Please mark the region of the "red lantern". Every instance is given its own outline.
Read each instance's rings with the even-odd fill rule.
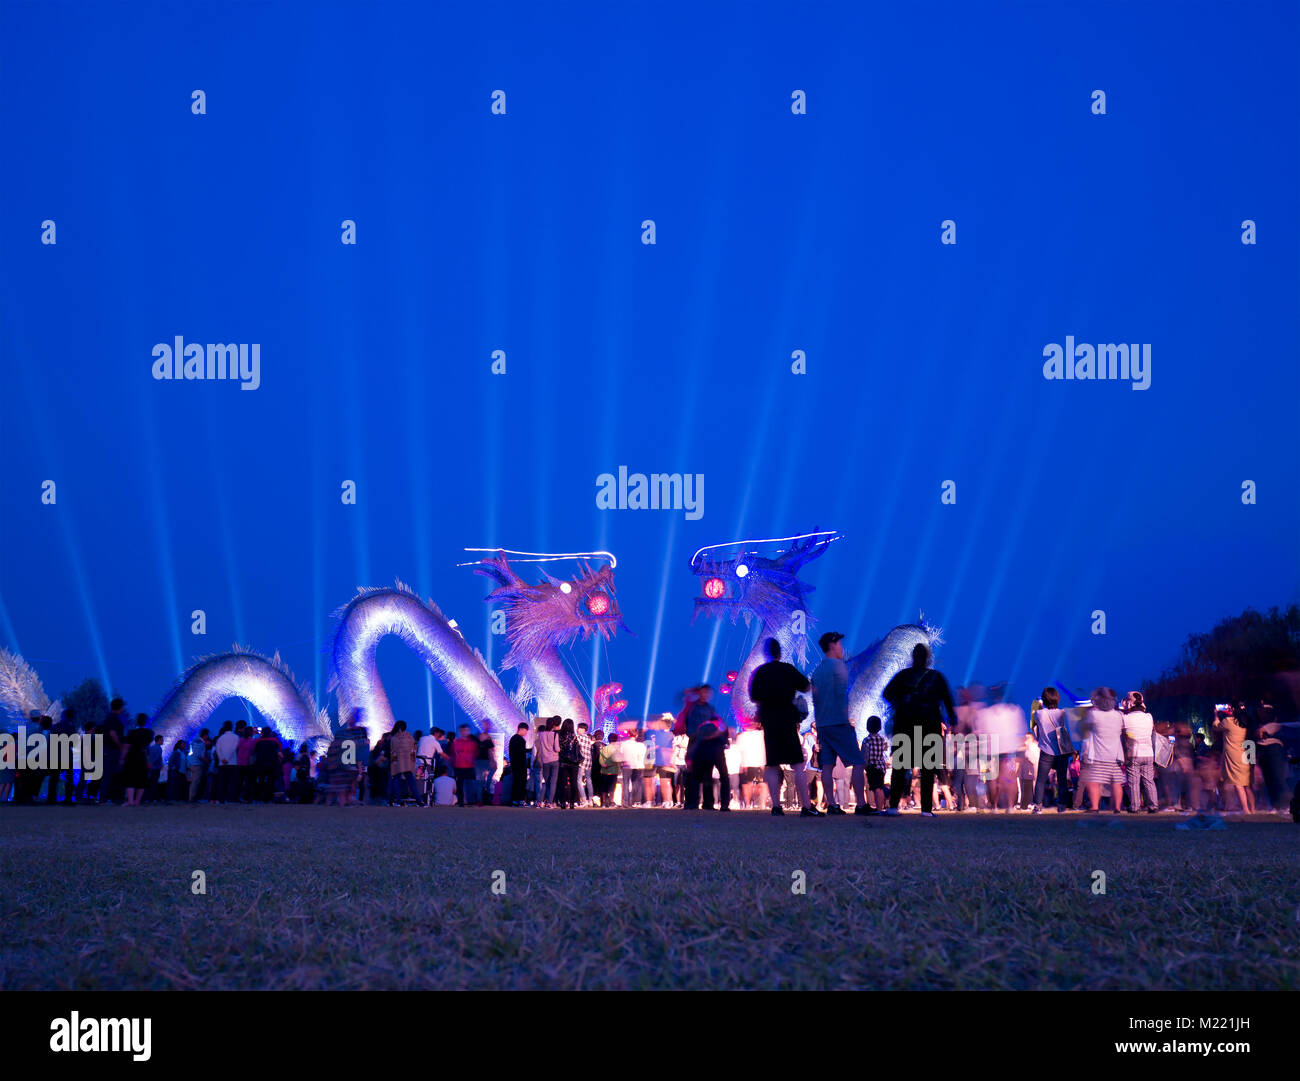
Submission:
[[[711,577],[705,581],[703,587],[705,596],[710,599],[719,599],[725,595],[725,585],[721,578],[715,577]]]

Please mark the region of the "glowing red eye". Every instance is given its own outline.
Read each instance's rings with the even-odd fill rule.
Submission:
[[[728,684],[721,687],[721,691],[724,695],[731,693],[731,686]]]
[[[587,597],[587,606],[589,611],[592,615],[599,616],[606,614],[609,610],[610,606],[610,600],[607,594],[600,592],[596,592]]]
[[[725,595],[725,585],[721,578],[713,577],[706,580],[703,587],[705,596],[711,599],[719,599]]]
[[[726,676],[727,683],[734,683],[738,677],[738,671],[729,671]]]

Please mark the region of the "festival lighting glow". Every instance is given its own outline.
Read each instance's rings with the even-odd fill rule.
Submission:
[[[289,740],[296,746],[304,740],[330,737],[329,714],[318,709],[310,689],[295,682],[293,675],[277,654],[268,658],[236,646],[232,651],[201,659],[184,672],[173,689],[166,696],[151,720],[150,726],[169,748],[177,739],[190,737],[207,723],[219,706],[230,698],[238,698],[255,708],[282,739]]]
[[[598,687],[594,695],[594,726],[593,730],[600,729],[607,735],[617,723],[618,715],[629,705],[625,699],[615,699],[614,697],[623,691],[622,683],[610,682]]]
[[[566,582],[562,582],[560,586],[561,592],[568,594],[572,591],[572,587],[570,583]]]
[[[645,683],[645,692],[642,711],[642,716],[650,716],[651,706],[655,689],[655,678],[671,576],[675,563],[672,554],[676,533],[677,518],[674,516],[669,518],[666,534],[654,620],[649,662]]]
[[[508,564],[502,549],[493,556],[474,563],[475,572],[498,583],[485,600],[506,612],[506,637],[511,646],[502,667],[516,669],[521,677],[515,700],[521,703],[535,700],[539,714],[571,717],[577,724],[589,720],[593,706],[578,690],[558,651],[559,647],[598,635],[608,640],[623,623],[615,595],[613,567],[615,558],[608,552],[596,553],[609,558],[610,564],[595,571],[583,563],[578,575],[568,580],[570,591],[562,590],[563,582],[549,575],[536,586],[525,582]],[[601,652],[593,649],[593,676],[588,686],[598,686],[595,667]],[[556,555],[544,558],[570,558]]]
[[[736,573],[737,577],[742,578],[746,577],[749,573],[749,568],[747,564],[741,563],[736,566]]]
[[[378,671],[376,652],[380,641],[391,633],[409,646],[450,693],[454,701],[476,721],[489,717],[499,731],[513,731],[524,715],[478,652],[472,649],[431,600],[422,600],[400,582],[393,588],[363,590],[336,614],[339,620],[333,643],[331,689],[338,692],[340,723],[351,721],[357,710],[362,710],[362,719],[372,744],[393,727],[395,718]]]
[[[808,610],[806,595],[811,590],[798,575],[805,564],[821,555],[840,534],[832,530],[759,541],[730,542],[743,545],[789,541],[791,545],[771,558],[749,553],[746,558],[716,559],[703,554],[729,545],[718,544],[699,549],[692,559],[692,568],[697,577],[703,578],[703,596],[695,598],[695,617],[702,613],[720,618],[714,634],[721,630],[721,616],[734,623],[740,619],[758,624],[758,636],[736,677],[730,715],[742,728],[756,711],[748,695],[748,683],[754,669],[767,660],[762,644],[767,637],[775,637],[782,645],[783,655],[798,666],[806,657],[806,639],[804,633],[793,634],[793,613]],[[743,561],[750,571],[745,577],[736,577],[736,567]],[[727,580],[732,584],[730,594],[725,587]],[[715,581],[719,588],[710,589]]]
[[[731,715],[739,728],[747,728],[756,712],[747,690],[754,669],[767,660],[763,645],[768,636],[778,639],[785,658],[798,666],[805,662],[806,636],[791,631],[791,616],[797,611],[808,612],[806,596],[813,589],[799,578],[800,569],[843,535],[832,530],[776,539],[794,542],[772,558],[750,556],[746,575],[739,575],[740,559],[699,559],[702,553],[727,545],[712,545],[697,551],[691,563],[696,576],[704,578],[704,597],[695,598],[696,613],[758,621],[759,633],[740,671],[728,673],[722,693],[731,695]],[[888,718],[888,707],[879,699],[884,687],[896,672],[910,664],[912,647],[920,641],[931,647],[940,640],[938,631],[922,623],[897,627],[884,638],[848,660],[850,691],[850,716],[860,723],[864,735],[866,719],[874,714]],[[713,594],[709,588],[714,581],[721,585],[728,574],[735,574],[734,595]]]

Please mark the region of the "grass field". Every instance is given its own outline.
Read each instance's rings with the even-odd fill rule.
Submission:
[[[367,988],[650,988],[1215,989],[1300,987],[1300,829],[1288,820],[1231,820],[1223,832],[1178,832],[1175,817],[1046,816],[906,816],[886,821],[773,819],[765,813],[652,811],[179,806],[155,807],[0,808],[0,898],[5,916],[0,988],[350,989]],[[206,895],[191,892],[195,870],[206,874]],[[1093,894],[1094,871],[1105,872],[1105,894]],[[504,896],[491,892],[495,871],[504,871]],[[792,892],[796,870],[806,875],[806,894]]]

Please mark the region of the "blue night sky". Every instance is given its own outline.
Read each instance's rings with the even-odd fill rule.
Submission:
[[[569,651],[581,684],[621,680],[631,715],[677,707],[682,686],[736,668],[748,646],[744,627],[692,621],[691,554],[703,544],[832,528],[847,536],[806,570],[818,629],[842,629],[853,652],[922,611],[946,631],[937,662],[955,682],[1015,680],[1020,701],[1049,681],[1127,688],[1174,660],[1184,637],[1244,608],[1300,601],[1298,96],[1300,24],[1295,3],[931,5],[792,4],[31,4],[0,7],[0,276],[4,467],[0,472],[0,642],[31,660],[53,696],[93,674],[148,711],[192,658],[240,643],[282,655],[298,676],[324,691],[332,611],[361,587],[406,581],[442,606],[496,665],[505,650],[489,633],[484,580],[456,567],[466,546],[616,552],[619,601],[633,635]],[[188,342],[261,343],[261,387],[152,379],[152,346],[180,335]],[[1043,346],[1074,340],[1151,344],[1152,386],[1043,379]],[[704,514],[596,509],[596,476],[618,470],[704,474]],[[390,641],[379,654],[396,715],[427,722],[426,678],[417,659]],[[434,687],[434,719],[454,721],[449,695]],[[190,635],[191,610],[207,611],[207,637]],[[343,219],[357,222],[357,246],[339,243]],[[807,91],[807,116],[791,114],[792,90]],[[192,90],[207,92],[207,115],[191,115]],[[341,504],[343,480],[357,481],[357,506]],[[943,220],[956,221],[957,245],[939,243]],[[1107,635],[1090,633],[1092,610],[1106,611]],[[1258,244],[1242,245],[1242,220],[1257,222]],[[507,91],[507,115],[490,114],[495,89]],[[792,351],[806,351],[807,375],[790,373]],[[43,220],[56,221],[57,245],[41,244]],[[657,222],[657,244],[640,243],[645,218]],[[489,372],[496,349],[507,352],[507,375]],[[1107,115],[1092,115],[1093,90],[1106,91]],[[41,504],[44,480],[57,482],[57,505]],[[943,481],[956,481],[956,505],[940,504]],[[1258,503],[1242,505],[1244,479],[1257,482]]]

